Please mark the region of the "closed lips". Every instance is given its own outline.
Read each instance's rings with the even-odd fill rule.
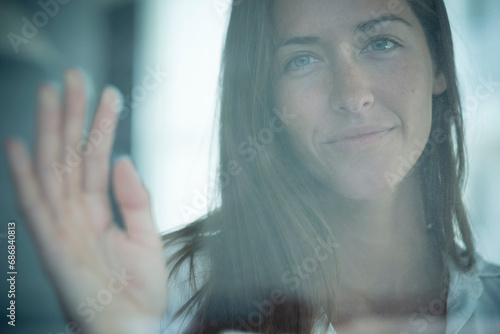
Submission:
[[[369,126],[365,127],[351,128],[343,131],[339,134],[327,141],[327,143],[332,143],[359,138],[364,136],[373,135],[378,133],[382,133],[394,129],[392,127]]]

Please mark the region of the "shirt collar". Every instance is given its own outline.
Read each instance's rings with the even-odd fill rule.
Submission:
[[[454,334],[458,332],[472,316],[478,304],[479,299],[484,291],[484,287],[480,277],[499,274],[494,272],[495,268],[490,266],[477,254],[475,256],[476,261],[472,268],[467,273],[460,270],[450,258],[448,261],[448,265],[450,277],[450,288],[448,292],[447,305],[447,314],[446,318],[447,324],[445,334]]]
[[[448,292],[447,303],[447,311],[446,320],[447,322],[445,334],[456,334],[465,324],[471,317],[477,307],[479,299],[484,291],[484,287],[480,277],[500,276],[500,267],[493,266],[483,260],[480,255],[475,254],[475,264],[468,272],[464,272],[457,268],[457,267],[451,258],[447,261],[450,278],[450,288]],[[332,325],[330,323],[326,334],[334,334],[336,333]]]

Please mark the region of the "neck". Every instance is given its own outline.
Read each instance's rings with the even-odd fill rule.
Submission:
[[[345,198],[334,193],[325,196],[327,213],[334,225],[334,229],[339,243],[351,244],[355,242],[356,246],[375,248],[387,248],[405,236],[418,239],[426,238],[425,227],[425,218],[422,197],[418,177],[406,178],[396,189],[388,190],[369,199],[358,200]]]
[[[418,177],[412,176],[402,181],[396,189],[390,190],[371,199],[361,200],[346,199],[333,193],[324,197],[338,245],[338,258],[340,262],[340,290],[347,291],[346,295],[359,297],[374,302],[381,302],[396,295],[406,299],[412,299],[440,288],[441,263],[438,251],[431,243],[426,228],[422,196]]]

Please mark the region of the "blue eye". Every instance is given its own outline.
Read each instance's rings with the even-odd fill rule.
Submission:
[[[294,57],[288,62],[287,62],[285,66],[285,70],[296,69],[300,69],[310,64],[318,61],[319,60],[309,55],[303,55],[305,54],[301,55],[298,55]]]
[[[366,48],[362,51],[370,51],[381,52],[390,50],[398,46],[400,46],[400,44],[390,39],[386,38],[379,38],[370,42]]]

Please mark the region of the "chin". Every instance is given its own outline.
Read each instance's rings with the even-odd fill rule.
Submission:
[[[331,181],[333,182],[328,182],[332,191],[343,198],[355,200],[367,200],[374,199],[382,195],[394,192],[402,180],[398,180],[397,184],[391,183],[387,180],[382,169],[380,170],[374,169],[366,173],[367,172],[342,174],[341,176],[332,176]]]
[[[355,200],[369,200],[377,198],[384,194],[394,191],[394,188],[389,187],[385,182],[369,182],[362,184],[363,183],[344,184],[340,186],[335,187],[335,192],[339,195],[345,198]]]

